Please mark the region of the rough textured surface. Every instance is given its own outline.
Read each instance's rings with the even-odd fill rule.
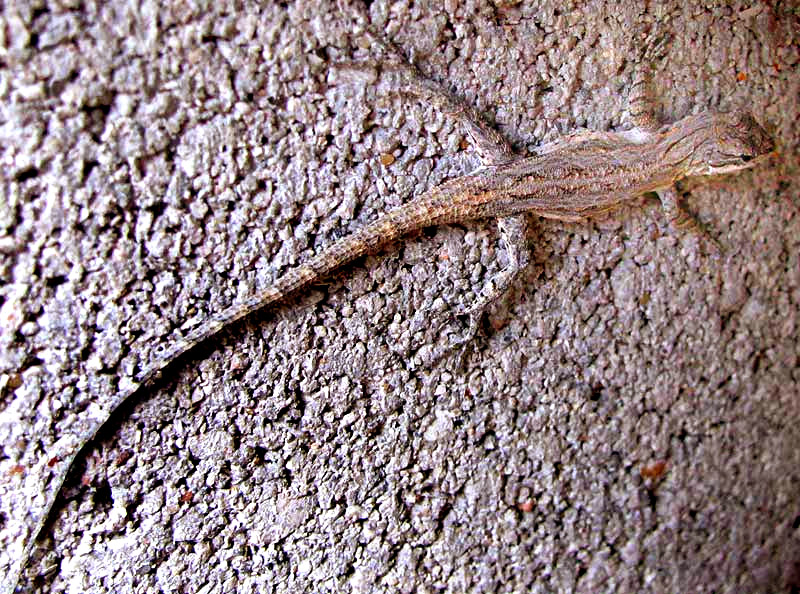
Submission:
[[[603,130],[621,122],[637,32],[655,20],[677,35],[653,79],[666,119],[704,108],[748,104],[777,139],[779,154],[767,167],[687,188],[689,205],[728,249],[720,260],[670,232],[653,203],[586,225],[541,222],[531,234],[534,261],[517,289],[495,308],[460,370],[447,360],[429,364],[426,355],[440,339],[420,323],[421,311],[443,311],[469,301],[502,261],[492,223],[435,229],[349,268],[337,279],[234,329],[112,417],[98,442],[82,456],[23,581],[25,590],[61,592],[295,591],[789,591],[800,586],[800,222],[798,214],[798,16],[792,4],[707,3],[690,13],[679,3],[646,7],[566,6],[561,3],[372,3],[370,17],[429,72],[492,116],[521,150],[582,126]],[[0,79],[3,195],[0,199],[0,576],[18,555],[27,513],[57,462],[59,444],[103,409],[103,402],[183,326],[203,319],[351,229],[475,163],[447,116],[393,90],[389,76],[373,81],[368,71],[331,74],[330,64],[370,55],[357,45],[353,22],[317,2],[227,5],[223,0],[206,7],[12,3],[4,7]]]

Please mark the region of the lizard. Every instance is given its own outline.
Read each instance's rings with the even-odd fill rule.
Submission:
[[[530,215],[572,222],[614,209],[649,192],[656,192],[671,227],[709,238],[698,222],[682,208],[674,185],[683,178],[726,174],[749,168],[764,160],[775,149],[772,140],[751,115],[743,110],[724,112],[706,110],[664,126],[654,117],[646,73],[640,69],[631,88],[627,106],[635,128],[622,132],[579,131],[537,149],[532,155],[522,156],[476,110],[424,76],[402,51],[366,24],[362,32],[372,45],[387,54],[415,95],[429,96],[435,106],[461,122],[482,164],[472,172],[440,184],[329,245],[303,263],[284,272],[271,285],[215,314],[156,355],[155,361],[137,374],[134,381],[119,392],[90,429],[76,436],[70,451],[60,458],[50,493],[36,516],[21,557],[1,592],[13,592],[74,461],[115,410],[132,396],[155,381],[165,369],[242,318],[284,300],[359,257],[374,252],[408,234],[426,227],[495,218],[509,260],[506,266],[482,288],[474,303],[461,313],[469,317],[467,330],[458,342],[464,344],[473,337],[483,311],[505,292],[528,261],[525,218]],[[653,59],[660,45],[654,43],[641,55],[645,63]]]

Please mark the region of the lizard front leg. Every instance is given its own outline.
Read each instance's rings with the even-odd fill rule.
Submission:
[[[657,132],[661,126],[661,123],[656,115],[656,103],[652,95],[651,82],[651,75],[652,63],[664,55],[668,44],[671,38],[668,34],[660,38],[652,37],[644,43],[640,58],[635,70],[634,79],[628,97],[628,113],[631,121],[637,130],[649,134]]]
[[[672,228],[678,232],[691,234],[708,243],[712,246],[712,250],[717,254],[723,253],[723,247],[717,239],[710,235],[705,227],[690,213],[681,206],[677,192],[673,187],[657,191],[665,215]]]

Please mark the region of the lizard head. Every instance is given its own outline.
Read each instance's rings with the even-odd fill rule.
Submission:
[[[732,172],[751,167],[769,155],[774,150],[774,144],[765,131],[750,114],[744,111],[734,111],[729,113],[707,112],[687,119],[690,129],[683,129],[685,142],[690,143],[688,158],[686,162],[687,175],[712,175]]]

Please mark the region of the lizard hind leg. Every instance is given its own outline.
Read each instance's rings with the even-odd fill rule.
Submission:
[[[467,329],[455,340],[448,347],[458,349],[457,355],[459,362],[463,356],[463,351],[475,336],[482,317],[487,308],[504,295],[520,272],[529,264],[529,251],[526,238],[527,222],[524,214],[498,218],[498,225],[506,253],[508,262],[506,266],[492,277],[483,287],[474,302],[467,307],[451,313],[455,317],[467,317]]]
[[[469,138],[483,165],[491,165],[505,162],[513,158],[514,152],[508,140],[490,124],[478,110],[454,95],[442,85],[426,77],[398,46],[386,38],[370,24],[363,5],[352,6],[343,0],[339,0],[339,11],[345,14],[355,15],[362,34],[365,36],[371,47],[380,51],[382,61],[380,65],[381,69],[395,71],[400,77],[400,85],[405,93],[428,102],[462,127]]]

